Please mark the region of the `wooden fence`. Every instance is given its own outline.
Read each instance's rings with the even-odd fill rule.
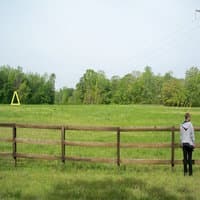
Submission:
[[[56,160],[61,160],[64,164],[66,160],[77,161],[95,162],[110,163],[116,163],[119,167],[121,163],[122,164],[170,164],[173,168],[175,164],[182,164],[182,160],[175,160],[175,148],[180,148],[180,144],[175,143],[175,134],[176,130],[179,134],[179,128],[175,127],[152,127],[154,128],[146,127],[104,127],[82,126],[69,126],[49,125],[42,125],[22,124],[0,123],[0,127],[11,128],[12,132],[12,139],[8,138],[0,138],[0,142],[8,142],[12,143],[12,152],[0,152],[0,157],[5,157],[12,156],[16,167],[17,158],[31,158],[35,159]],[[171,148],[171,158],[167,160],[161,159],[124,159],[120,157],[120,148]],[[149,131],[154,132],[171,132],[171,139],[170,143],[144,143],[140,144],[136,143],[121,143],[120,140],[122,132],[145,132]],[[84,142],[66,141],[66,136],[67,130],[82,131],[110,131],[116,133],[116,142],[111,143],[99,142]],[[88,158],[67,156],[65,151],[66,146],[96,147],[105,147],[116,148],[116,157],[112,159],[110,158]],[[47,129],[60,130],[60,140],[38,140],[17,138],[17,128],[42,129]],[[60,145],[61,147],[60,156],[47,155],[35,154],[29,154],[21,153],[17,152],[17,143],[31,144],[35,144]],[[200,160],[194,160],[193,162],[196,164],[200,164]],[[195,131],[200,131],[200,126],[198,129],[196,126]],[[200,144],[196,144],[196,148],[200,148]]]

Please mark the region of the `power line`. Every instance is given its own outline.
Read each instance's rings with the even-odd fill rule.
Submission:
[[[167,55],[167,49],[169,50],[171,47],[176,46],[176,42],[181,41],[177,39],[177,35],[180,36],[180,33],[183,37],[184,35],[184,39],[188,38],[189,34],[193,31],[200,28],[199,24],[197,24],[193,19],[192,22],[189,26],[185,25],[179,25],[176,30],[168,34],[160,41],[160,45],[155,48],[149,53],[148,52],[150,48],[153,44],[147,45],[145,46],[143,51],[138,54],[142,54],[141,55],[137,55],[135,56],[136,60],[138,56],[140,60],[142,55],[143,58],[142,59],[148,62],[154,57],[156,56],[163,55],[161,54]],[[200,12],[200,10],[195,11],[198,12]],[[189,38],[191,38],[190,36]]]

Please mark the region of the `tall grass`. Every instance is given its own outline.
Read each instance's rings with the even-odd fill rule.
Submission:
[[[67,162],[63,164],[59,161],[40,161],[36,160],[20,159],[16,168],[13,165],[13,160],[8,158],[0,158],[0,199],[199,199],[200,194],[198,187],[200,172],[200,166],[194,166],[194,177],[184,177],[182,171],[182,166],[176,165],[172,171],[170,166],[163,165],[159,166],[147,165],[123,165],[119,168],[114,164],[93,164],[77,162]],[[184,113],[189,110],[186,108],[178,108],[158,106],[138,105],[111,105],[107,106],[103,105],[56,106],[42,105],[16,106],[0,105],[0,122],[7,122],[47,124],[99,125],[120,126],[179,126],[183,118]],[[170,142],[171,138],[170,133],[166,132],[135,132],[133,133],[123,133],[121,140],[124,143],[143,143]],[[67,131],[67,140],[75,141],[116,142],[116,133],[104,132],[80,131]],[[107,148],[66,147],[66,154],[85,157],[104,157],[115,158],[117,149]],[[150,158],[170,159],[170,149],[123,149],[120,154],[124,158]],[[17,133],[19,138],[51,139],[60,140],[60,131],[21,129]],[[60,154],[60,146],[46,145],[36,145],[18,144],[17,149],[19,152],[32,153],[44,153],[58,155]],[[200,108],[189,109],[194,126],[200,126]],[[0,128],[0,137],[11,137],[11,130],[4,128]],[[11,144],[0,142],[0,151],[12,151]],[[181,149],[177,149],[175,153],[175,159],[182,159],[182,153]],[[194,151],[194,159],[200,159],[199,148]],[[176,132],[176,142],[179,142],[179,134]],[[196,136],[197,143],[200,138],[197,131]]]

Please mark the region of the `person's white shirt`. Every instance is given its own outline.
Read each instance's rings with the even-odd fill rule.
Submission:
[[[194,129],[192,123],[189,121],[188,121],[184,122],[184,123],[180,125],[180,139],[182,144],[184,143],[188,143],[193,146],[195,145],[195,140]]]

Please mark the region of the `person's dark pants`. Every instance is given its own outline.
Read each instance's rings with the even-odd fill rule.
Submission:
[[[189,165],[189,175],[191,176],[193,172],[192,169],[192,154],[193,148],[190,147],[192,146],[186,145],[183,144],[183,153],[184,161],[183,159],[184,169],[184,174],[185,176],[188,171],[187,165]]]

